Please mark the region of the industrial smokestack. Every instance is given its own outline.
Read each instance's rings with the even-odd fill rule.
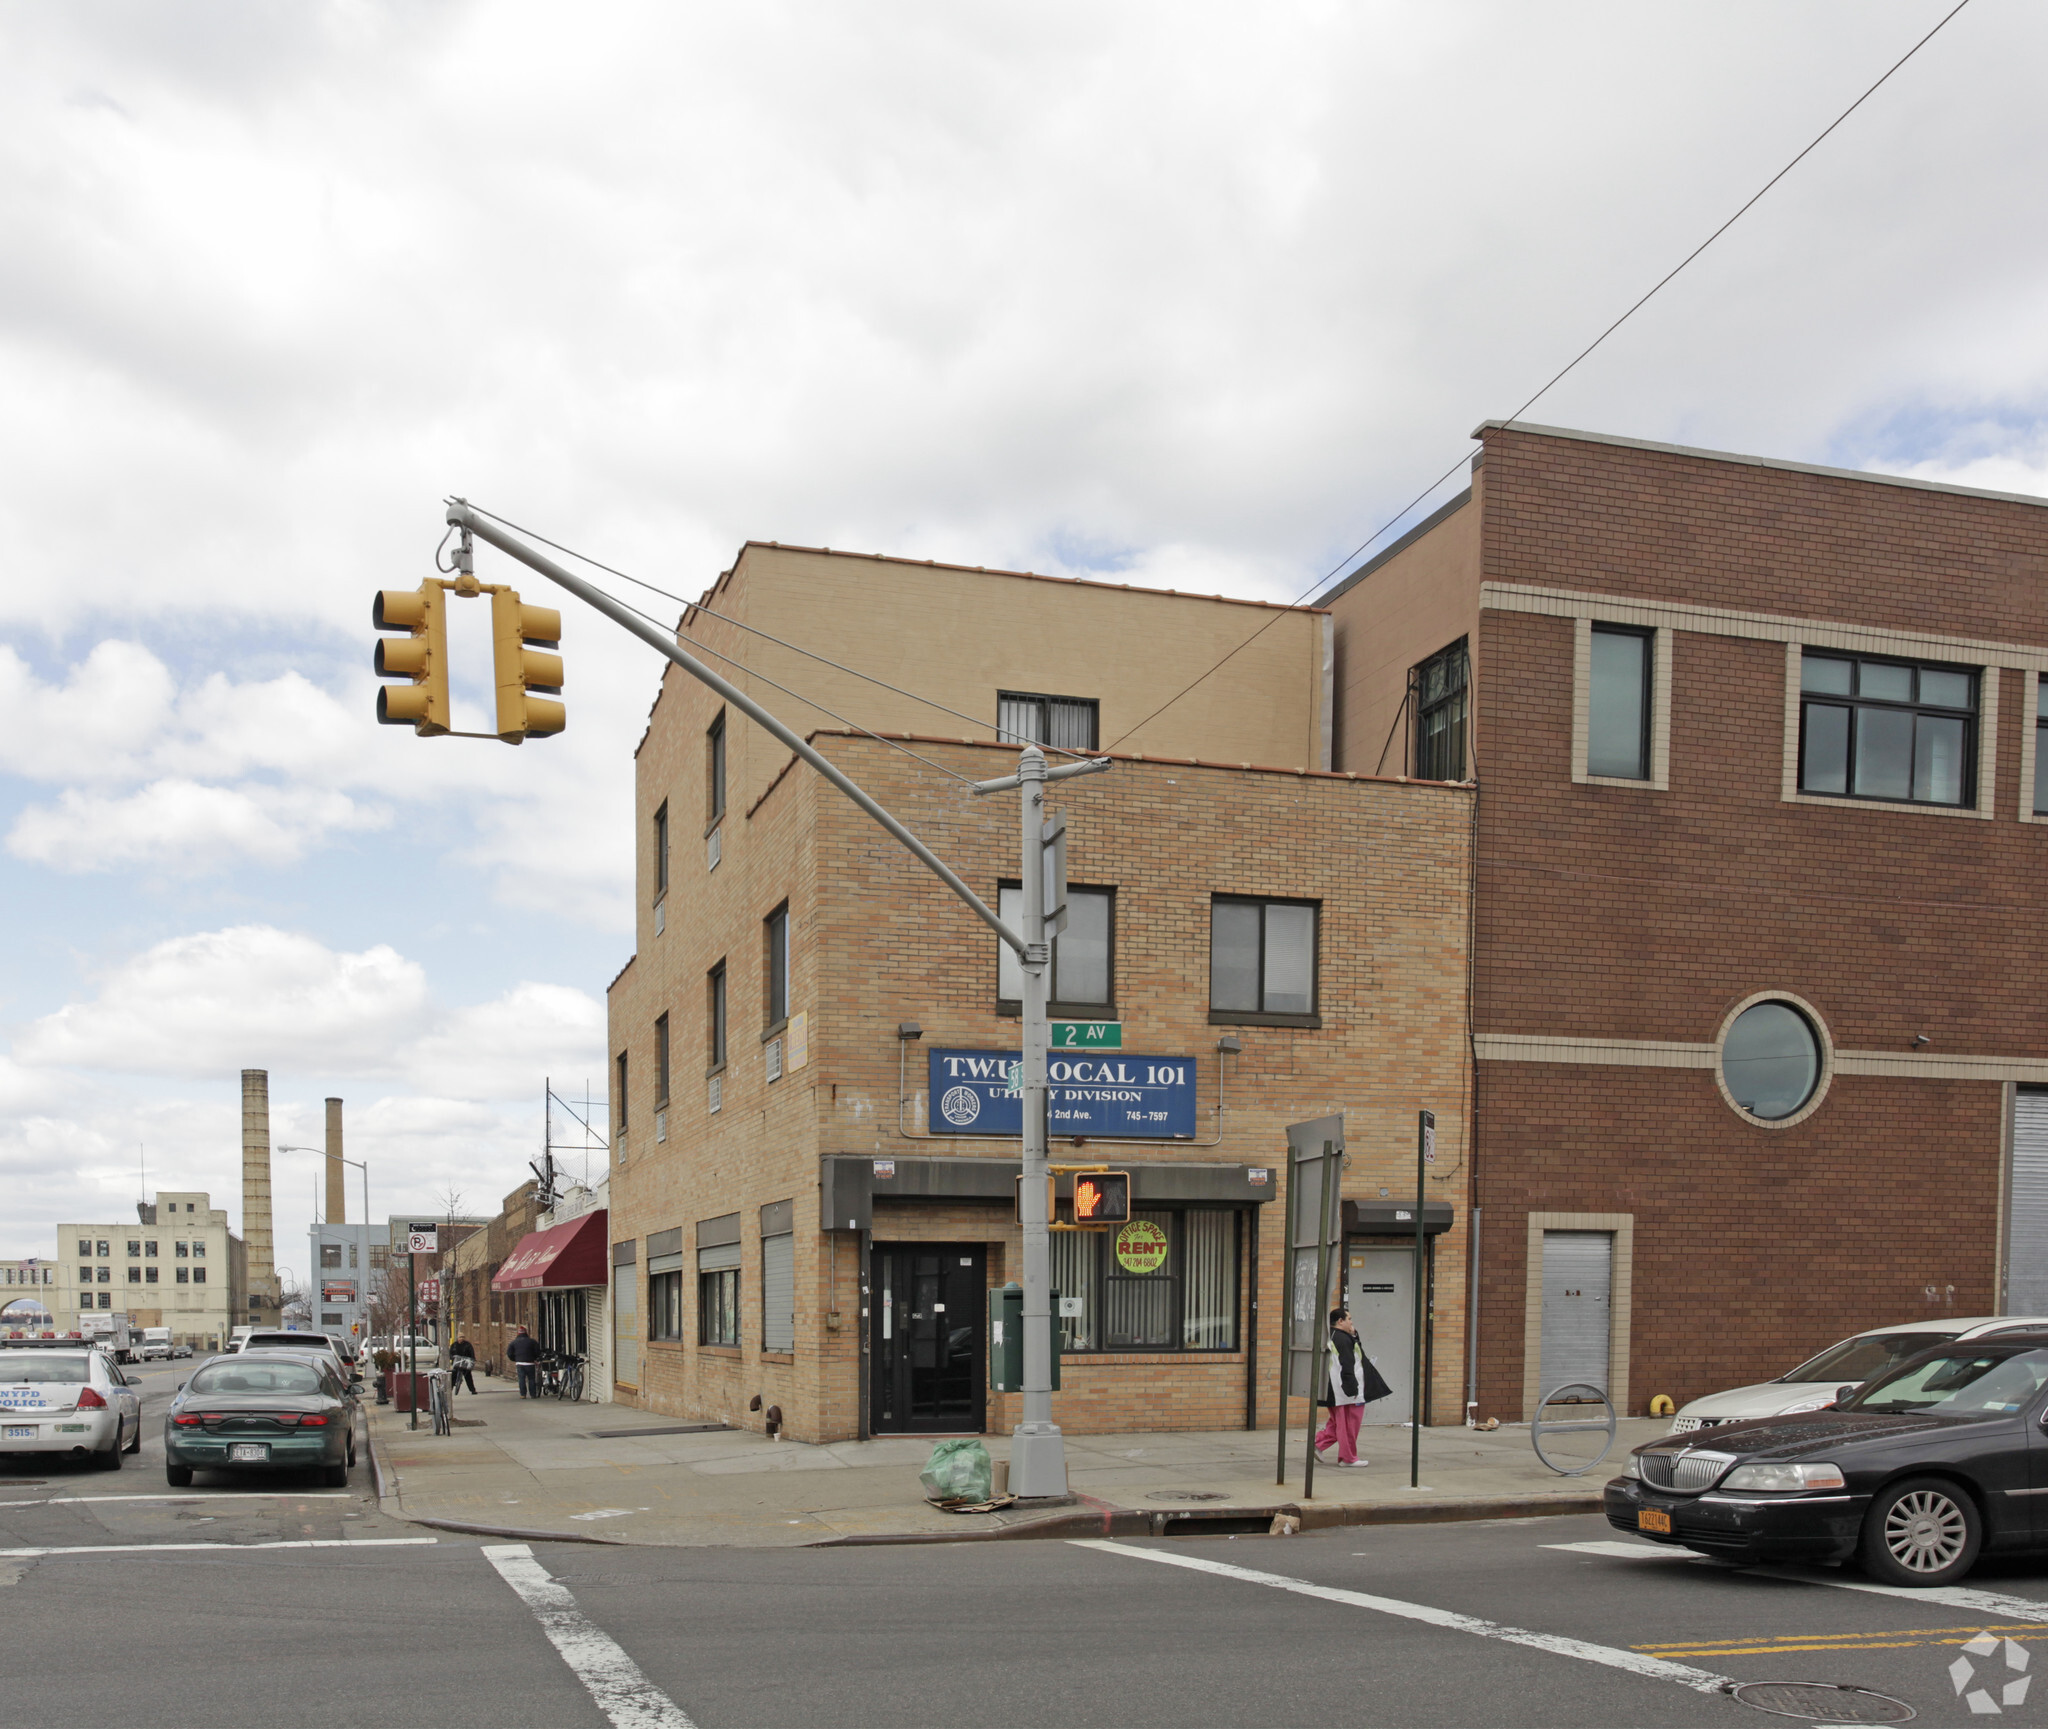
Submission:
[[[243,1232],[246,1254],[246,1280],[251,1313],[266,1322],[279,1318],[280,1296],[275,1270],[271,1188],[271,1163],[267,1071],[256,1069],[242,1070],[243,1108]]]
[[[345,1223],[345,1165],[343,1161],[343,1100],[329,1097],[325,1102],[326,1110],[325,1144],[326,1148],[326,1222],[330,1224]]]

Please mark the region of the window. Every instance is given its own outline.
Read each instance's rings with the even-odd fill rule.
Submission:
[[[790,989],[789,917],[788,903],[784,902],[765,920],[765,956],[767,972],[766,988],[767,1026],[772,1029],[787,1021],[789,1013]]]
[[[139,1285],[142,1281],[142,1269],[139,1264],[127,1269],[128,1278],[127,1282]]]
[[[654,874],[655,900],[660,900],[667,892],[669,877],[669,823],[668,806],[665,801],[658,809],[653,821]]]
[[[176,1258],[188,1258],[189,1252],[188,1242],[183,1241],[177,1241],[174,1246]]]
[[[1033,743],[1070,751],[1087,752],[1097,748],[1099,704],[1093,699],[998,691],[998,732],[1001,743],[1013,744]]]
[[[1793,1115],[1811,1099],[1821,1074],[1821,1047],[1813,1026],[1800,1010],[1785,1002],[1768,1001],[1754,1004],[1736,1017],[1723,1042],[1722,1072],[1729,1094],[1744,1113],[1765,1121],[1777,1121]]]
[[[1116,890],[1067,888],[1067,928],[1052,939],[1052,1013],[1106,1018],[1115,1002]],[[1008,942],[996,943],[996,1011],[1000,1014],[1019,1014],[1024,1002],[1024,969]],[[996,891],[996,913],[1013,930],[1021,929],[1024,921],[1024,890],[1011,882]]]
[[[1973,670],[1803,651],[1801,657],[1800,791],[1812,794],[1953,806],[1974,804],[1974,738],[1978,674]]]
[[[1314,1024],[1316,1012],[1318,904],[1314,903],[1217,896],[1212,902],[1211,1019],[1233,1022],[1271,1018],[1268,1024]]]
[[[80,1258],[90,1258],[92,1254],[92,1241],[81,1239],[78,1245],[78,1253]]]
[[[206,1252],[206,1244],[202,1241],[194,1240],[191,1246],[194,1259],[205,1257]]]
[[[110,1243],[106,1240],[98,1240],[97,1245],[97,1256],[104,1259],[110,1255]]]
[[[176,1269],[175,1282],[181,1285],[188,1284],[190,1280],[190,1272],[188,1268],[180,1267]]]
[[[737,1346],[740,1342],[740,1245],[736,1242],[712,1247],[701,1247],[698,1252],[699,1344],[718,1346]]]
[[[127,1244],[127,1254],[130,1259],[139,1259],[141,1249],[140,1240],[129,1240]]]
[[[320,1247],[320,1268],[339,1270],[342,1266],[342,1245],[335,1243],[322,1243]]]
[[[145,1269],[145,1283],[152,1285],[159,1283],[159,1269],[153,1265]]]
[[[2038,815],[2048,815],[2048,747],[2048,717],[2048,677],[2037,678],[2037,714],[2035,736],[2034,782],[2032,790],[2032,811]]]
[[[764,1206],[759,1210],[762,1237],[761,1290],[762,1345],[766,1351],[785,1353],[795,1351],[794,1301],[795,1297],[795,1266],[792,1201],[785,1201]]]
[[[101,1291],[98,1295],[97,1307],[102,1310],[111,1309],[111,1293]]]
[[[97,1283],[102,1284],[107,1284],[111,1282],[111,1268],[107,1266],[99,1266],[97,1270]]]
[[[1461,639],[1417,666],[1410,675],[1416,708],[1416,777],[1424,779],[1457,781],[1465,779],[1468,678],[1467,640]]]
[[[727,1010],[726,963],[722,961],[713,968],[708,976],[708,1021],[710,1044],[710,1068],[714,1073],[723,1068],[727,1060]]]
[[[654,1053],[657,1108],[665,1106],[669,1097],[670,1073],[670,1030],[668,1014],[662,1014],[654,1022]]]
[[[156,1240],[146,1240],[144,1246],[144,1253],[147,1258],[156,1258],[158,1254],[158,1244]]]
[[[707,732],[707,789],[708,799],[707,824],[716,825],[726,810],[727,790],[726,737],[726,716],[722,710]]]
[[[615,1057],[615,1076],[614,1095],[616,1103],[616,1126],[619,1131],[624,1131],[628,1125],[628,1054],[622,1051]]]
[[[1651,779],[1650,727],[1654,637],[1651,632],[1595,623],[1592,628],[1586,771],[1591,776],[1640,780]]]
[[[1062,1352],[1234,1350],[1238,1341],[1239,1214],[1228,1209],[1134,1209],[1131,1223],[1113,1233],[1054,1233],[1050,1282],[1062,1298],[1079,1297],[1081,1314],[1062,1318]]]
[[[195,1267],[192,1271],[192,1284],[202,1284],[207,1282],[207,1269],[203,1267]]]

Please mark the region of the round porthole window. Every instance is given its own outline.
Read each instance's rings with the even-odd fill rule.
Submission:
[[[1767,1123],[1794,1116],[1812,1099],[1822,1074],[1822,1044],[1813,1024],[1801,1010],[1786,1002],[1766,999],[1743,1009],[1729,1026],[1721,1049],[1722,1078],[1731,1099],[1743,1113]]]

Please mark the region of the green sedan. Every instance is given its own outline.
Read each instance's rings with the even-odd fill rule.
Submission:
[[[197,1470],[320,1470],[327,1488],[345,1487],[354,1461],[353,1404],[346,1386],[327,1364],[304,1356],[265,1352],[218,1357],[204,1363],[180,1389],[167,1414],[165,1430],[166,1478],[173,1487],[189,1487]]]

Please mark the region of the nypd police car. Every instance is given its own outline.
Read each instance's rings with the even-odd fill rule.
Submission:
[[[0,1454],[55,1453],[89,1461],[99,1468],[119,1469],[123,1455],[141,1450],[141,1402],[135,1386],[105,1351],[93,1346],[8,1346],[0,1346]]]

